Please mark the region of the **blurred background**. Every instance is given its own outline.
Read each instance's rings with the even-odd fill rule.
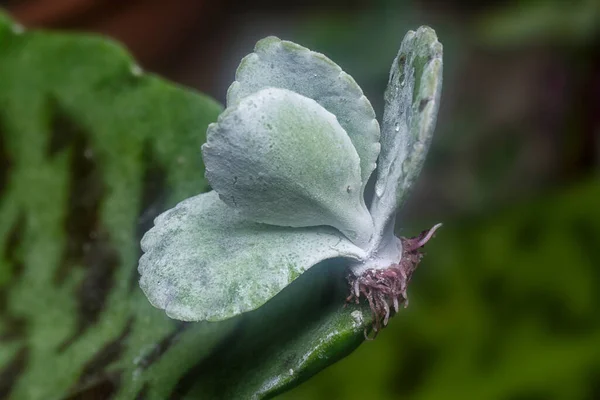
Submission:
[[[388,70],[405,32],[426,23],[435,29],[444,47],[444,85],[436,134],[424,172],[401,217],[398,234],[412,235],[438,221],[445,223],[412,283],[410,308],[400,313],[374,342],[366,342],[356,352],[280,398],[299,399],[600,399],[600,136],[600,2],[592,0],[503,1],[293,0],[284,1],[203,0],[139,1],[82,0],[4,0],[0,4],[26,26],[103,33],[125,44],[145,69],[208,94],[222,103],[239,61],[263,36],[276,35],[326,54],[357,80],[381,117]]]

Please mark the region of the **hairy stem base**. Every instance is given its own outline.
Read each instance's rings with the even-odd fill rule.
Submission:
[[[412,276],[423,256],[421,249],[432,237],[441,224],[437,224],[430,229],[422,232],[417,237],[407,238],[400,238],[403,248],[402,256],[398,264],[393,264],[386,268],[380,269],[369,269],[359,276],[349,273],[348,280],[351,292],[346,301],[348,303],[353,301],[358,304],[363,295],[368,302],[374,317],[373,329],[375,335],[370,339],[365,329],[365,338],[372,341],[382,328],[386,326],[392,313],[398,313],[400,304],[408,306],[407,286]]]

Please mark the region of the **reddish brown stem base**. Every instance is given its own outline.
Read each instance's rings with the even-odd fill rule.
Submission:
[[[417,236],[412,238],[400,238],[403,248],[403,252],[400,262],[383,269],[370,269],[358,277],[353,274],[347,276],[351,293],[346,300],[347,304],[353,301],[358,304],[362,295],[367,299],[374,318],[373,328],[374,336],[370,338],[365,328],[365,339],[370,340],[375,338],[380,330],[388,324],[390,316],[398,312],[400,303],[408,307],[407,286],[423,255],[420,250],[432,237],[441,224],[437,224],[430,229],[422,232]]]

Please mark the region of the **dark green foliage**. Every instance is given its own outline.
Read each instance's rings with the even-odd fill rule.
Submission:
[[[260,398],[296,384],[352,351],[363,339],[363,328],[370,320],[357,321],[351,314],[357,307],[343,308],[346,291],[343,264],[316,267],[259,310],[221,323],[179,323],[150,305],[137,285],[137,261],[140,255],[139,240],[156,215],[183,199],[208,189],[199,152],[208,123],[214,121],[222,108],[208,97],[176,87],[154,76],[143,74],[122,48],[99,37],[25,31],[0,13],[0,396],[16,399],[85,398],[153,399],[172,398]]]

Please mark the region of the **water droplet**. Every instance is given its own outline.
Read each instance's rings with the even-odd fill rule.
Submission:
[[[405,83],[405,82],[404,78],[400,83],[401,87],[404,87]]]
[[[399,123],[396,123],[395,126],[395,131],[398,132],[400,131],[400,127]]]

